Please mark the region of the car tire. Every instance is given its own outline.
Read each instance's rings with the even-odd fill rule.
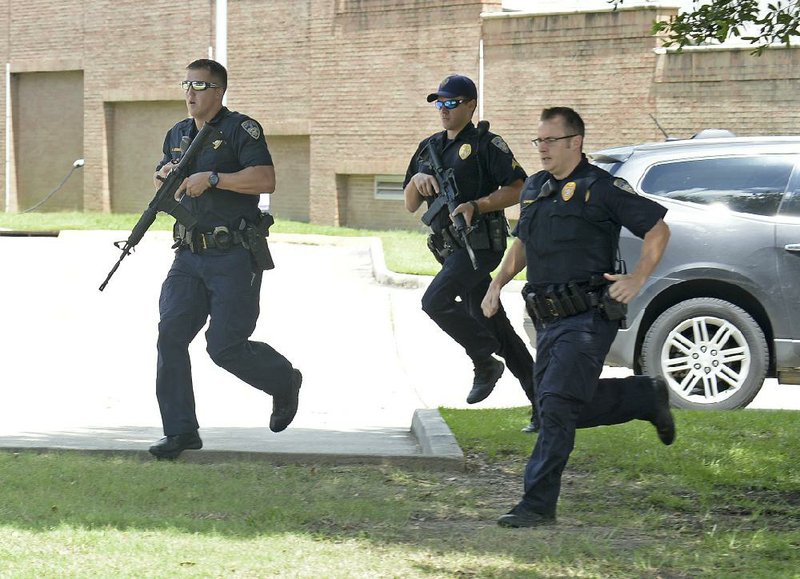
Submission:
[[[677,407],[695,409],[714,409],[725,410],[745,407],[753,400],[763,385],[768,365],[769,354],[764,334],[760,327],[746,311],[729,302],[714,298],[694,298],[679,303],[664,311],[647,330],[641,349],[642,367],[646,374],[663,376],[669,385],[671,403]]]

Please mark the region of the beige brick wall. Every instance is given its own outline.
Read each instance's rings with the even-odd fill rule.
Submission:
[[[800,134],[800,109],[797,105],[797,96],[800,91],[800,49],[777,48],[765,51],[758,59],[752,56],[749,49],[697,51],[680,54],[671,53],[660,55],[652,89],[656,98],[658,118],[669,134],[677,136],[689,136],[704,128],[723,128],[731,130],[738,135],[781,134]]]
[[[347,198],[346,210],[341,225],[357,228],[378,229],[425,229],[419,219],[423,212],[422,208],[413,214],[405,209],[403,200],[375,199],[375,175],[345,175],[344,182]]]
[[[500,0],[238,0],[229,3],[228,105],[261,121],[275,155],[279,186],[272,205],[292,218],[330,224],[375,219],[389,226],[415,226],[400,204],[396,210],[360,193],[352,181],[368,180],[375,174],[402,175],[419,140],[439,129],[438,115],[424,98],[447,73],[459,72],[479,79],[479,41],[484,41],[484,115],[507,140],[528,173],[539,169],[530,141],[544,106],[573,105],[587,119],[587,150],[662,137],[648,114],[654,114],[674,136],[687,136],[706,126],[729,128],[741,134],[796,133],[800,130],[796,101],[799,49],[770,50],[758,59],[741,50],[657,54],[659,40],[650,35],[651,23],[676,12],[648,7],[594,13],[511,16],[500,13],[482,18],[481,12],[499,12]],[[120,143],[114,115],[122,109],[143,112],[136,103],[178,102],[183,96],[177,84],[188,61],[206,56],[214,41],[214,1],[149,2],[146,10],[132,0],[0,1],[0,57],[17,73],[83,71],[83,195],[83,208],[111,210],[121,171],[114,142]],[[164,126],[153,137],[163,139]],[[131,144],[125,152],[136,156]]]
[[[153,172],[162,155],[162,150],[165,134],[174,124],[188,115],[184,100],[176,101],[113,102],[106,104],[108,132],[109,187],[111,210],[115,212],[139,213],[143,211],[154,196]]]
[[[43,201],[52,193],[52,197],[41,205],[41,211],[55,211],[69,209],[81,209],[83,204],[83,188],[82,169],[73,169],[73,163],[83,156],[83,75],[78,71],[40,72],[17,73],[12,75],[12,124],[20,129],[14,132],[15,170],[17,177],[16,201],[19,210],[26,210]],[[61,188],[57,190],[60,183],[70,175]]]
[[[268,144],[276,171],[276,188],[270,199],[270,210],[276,217],[286,219],[305,222],[309,222],[309,167],[310,163],[309,154],[309,137],[305,136],[268,136]]]
[[[539,114],[544,107],[570,106],[581,114],[587,125],[586,146],[587,150],[657,138],[656,127],[647,115],[657,109],[652,90],[652,78],[656,60],[656,39],[649,34],[651,22],[657,17],[658,11],[646,8],[613,12],[560,14],[536,16],[508,16],[487,18],[484,23],[485,81],[485,115],[494,130],[505,137],[523,167],[530,173],[540,170],[538,158],[529,140],[535,137]]]

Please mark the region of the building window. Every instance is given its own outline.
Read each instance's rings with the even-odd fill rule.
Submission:
[[[377,175],[374,179],[374,198],[382,200],[404,200],[403,189],[403,183],[404,177],[399,175]]]

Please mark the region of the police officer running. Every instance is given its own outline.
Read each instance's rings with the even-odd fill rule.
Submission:
[[[662,443],[669,446],[675,439],[675,425],[669,406],[668,389],[664,379],[642,376],[598,380],[607,354],[624,317],[626,305],[637,295],[663,255],[670,233],[663,219],[666,208],[634,193],[626,182],[589,163],[583,154],[584,122],[574,110],[562,106],[543,110],[535,143],[544,169],[527,179],[521,196],[521,218],[513,234],[517,237],[481,304],[487,317],[498,313],[500,289],[527,265],[526,305],[537,330],[537,359],[535,374],[541,429],[525,471],[523,499],[507,514],[500,517],[497,524],[510,527],[531,527],[555,523],[562,472],[574,447],[575,429],[623,423],[635,419],[652,422]],[[615,266],[621,225],[644,240],[639,260],[632,274],[618,273]]]
[[[203,448],[198,432],[188,346],[210,316],[206,337],[208,352],[213,361],[253,387],[273,396],[270,430],[283,431],[295,418],[302,375],[288,360],[267,344],[249,340],[258,319],[262,270],[271,267],[263,258],[267,249],[265,235],[272,218],[258,209],[259,193],[275,191],[275,172],[262,128],[256,121],[242,114],[228,110],[222,103],[227,84],[227,70],[214,60],[201,59],[188,64],[182,85],[190,118],[177,123],[165,136],[162,159],[153,178],[156,184],[167,176],[202,126],[208,122],[219,132],[194,160],[191,174],[178,189],[176,196],[197,220],[197,226],[188,230],[176,223],[176,255],[161,290],[156,389],[165,436],[149,448],[157,458],[176,458],[183,450]]]
[[[483,316],[480,305],[491,280],[490,274],[499,264],[506,248],[507,230],[503,209],[517,203],[526,174],[502,138],[488,131],[482,122],[477,129],[471,120],[477,105],[477,88],[467,76],[453,75],[445,78],[436,91],[427,96],[428,102],[435,102],[444,130],[423,140],[411,160],[404,181],[405,207],[413,213],[426,201],[429,212],[435,212],[428,221],[432,230],[428,245],[442,267],[423,295],[422,308],[436,324],[464,348],[474,364],[474,381],[466,402],[473,404],[488,398],[504,370],[504,364],[492,354],[502,357],[515,377],[519,380],[531,404],[535,404],[533,381],[533,360],[525,344],[514,330],[500,304],[493,318]],[[471,229],[468,248],[455,230],[446,203],[437,213],[435,208],[440,187],[428,158],[428,147],[433,147],[444,168],[453,170],[458,192],[453,216],[461,214]],[[531,425],[524,430],[532,431],[537,428],[535,407]],[[474,249],[475,265],[470,259],[469,248]]]

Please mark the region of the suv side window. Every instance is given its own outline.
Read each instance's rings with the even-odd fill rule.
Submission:
[[[641,187],[645,193],[702,204],[722,204],[733,211],[768,216],[776,214],[794,166],[794,157],[780,155],[761,155],[757,156],[697,159],[664,163],[652,166],[644,177]]]

